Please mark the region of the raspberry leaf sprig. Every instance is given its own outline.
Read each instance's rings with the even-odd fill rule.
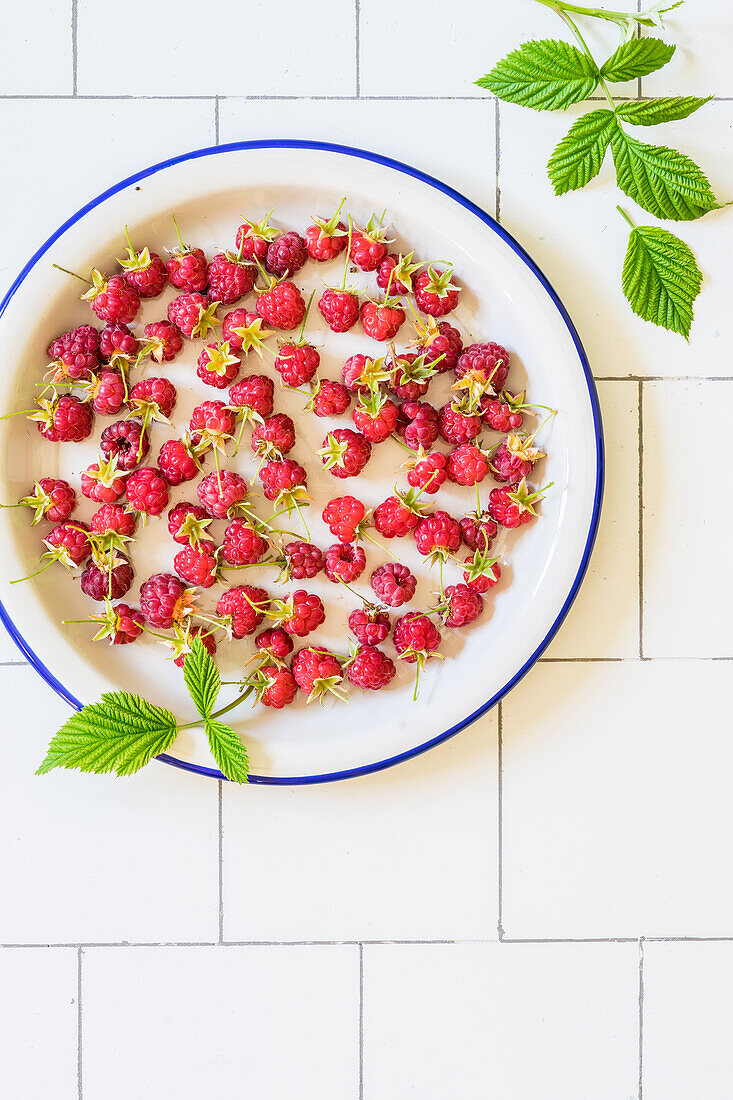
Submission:
[[[610,85],[645,76],[668,64],[677,49],[657,38],[633,38],[638,26],[662,26],[662,14],[679,6],[657,4],[641,12],[624,12],[578,6],[558,0],[536,0],[555,11],[576,39],[577,46],[562,40],[529,41],[511,52],[475,83],[506,101],[539,110],[563,110],[590,97],[599,87],[609,106],[590,111],[576,120],[551,154],[546,170],[557,196],[585,187],[600,171],[610,147],[618,186],[627,197],[658,219],[689,222],[721,207],[703,170],[685,154],[666,146],[648,144],[631,135],[622,125],[647,126],[684,119],[706,104],[712,97],[674,96],[616,103]],[[622,276],[622,291],[637,316],[689,339],[694,305],[703,277],[689,247],[672,233],[653,226],[637,226],[620,210],[631,229]],[[599,67],[573,18],[578,15],[614,23],[622,30],[623,40],[616,51]]]
[[[183,662],[184,680],[201,719],[180,724],[171,712],[137,695],[122,691],[104,693],[99,702],[89,704],[71,716],[53,738],[36,774],[44,774],[58,767],[100,774],[113,772],[119,776],[130,775],[170,748],[180,730],[203,724],[211,753],[225,777],[240,784],[247,781],[249,766],[247,751],[235,731],[219,719],[242,702],[252,691],[248,688],[227,706],[214,710],[221,683],[214,661],[197,635]]]

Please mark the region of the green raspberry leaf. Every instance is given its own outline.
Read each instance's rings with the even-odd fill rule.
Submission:
[[[645,126],[654,125],[665,122],[679,120],[687,117],[710,101],[713,97],[709,96],[704,98],[696,97],[667,97],[653,98],[646,100],[623,102],[617,105],[616,112],[617,116],[631,124]]]
[[[676,47],[653,37],[637,38],[624,42],[602,66],[600,72],[605,79],[612,82],[621,82],[645,76],[659,69],[669,62],[675,51]]]
[[[584,187],[600,171],[607,149],[617,125],[615,114],[607,108],[586,113],[574,123],[567,134],[555,148],[546,167],[556,195]]]
[[[618,185],[628,196],[653,215],[672,220],[693,220],[719,207],[706,176],[692,160],[678,151],[665,147],[647,145],[628,135],[619,126],[612,137],[611,143]]]
[[[132,774],[149,762],[152,757],[166,751],[174,741],[177,731],[176,718],[167,710],[151,704],[138,696],[124,692],[104,693],[100,702],[88,705],[72,715],[51,741],[45,758],[35,774],[43,774],[57,767],[61,767],[100,774],[114,772],[119,776]]]
[[[561,40],[528,41],[507,55],[485,76],[476,81],[477,85],[494,93],[499,99],[540,110],[563,109],[590,96],[598,85],[599,73],[594,62],[575,47]]]
[[[702,284],[702,274],[697,266],[694,255],[687,245],[673,234],[658,227],[643,226],[632,229],[622,271],[622,289],[634,312],[643,319],[677,333],[688,339],[693,316],[693,305]]]
[[[230,780],[237,783],[248,782],[249,764],[247,751],[235,731],[229,726],[217,720],[208,719],[204,722],[210,749],[221,772]]]
[[[194,704],[202,717],[207,718],[212,714],[220,688],[220,677],[214,661],[202,642],[198,634],[193,640],[190,651],[185,657],[183,667],[184,679]]]

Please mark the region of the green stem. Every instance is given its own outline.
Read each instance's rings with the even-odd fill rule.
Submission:
[[[575,23],[566,12],[567,5],[558,2],[546,4],[556,11],[556,12],[569,28],[579,44],[584,54],[592,63],[595,68],[597,68],[595,60],[581,33]],[[607,84],[603,77],[599,75],[599,83],[602,89],[611,109],[615,111],[615,104]],[[546,0],[537,0],[541,3],[546,3]],[[588,12],[583,12],[581,8],[581,13],[588,14]]]
[[[650,13],[661,14],[668,12],[681,5],[683,0],[664,8],[653,7],[639,12],[624,12],[598,8],[586,7],[564,2],[564,0],[537,0],[537,2],[554,9],[612,22],[619,24],[623,24],[630,20],[644,26],[656,26],[657,24]]]
[[[636,227],[630,218],[620,205],[616,205],[617,210],[628,224],[633,231]]]
[[[252,692],[252,687],[249,687],[230,704],[214,712],[210,716],[211,719],[216,719],[220,717],[239,706]],[[203,724],[204,720],[202,717],[198,719],[187,723],[177,725],[178,731],[199,726]]]

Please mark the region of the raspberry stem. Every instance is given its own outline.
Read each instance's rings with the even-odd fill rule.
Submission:
[[[93,285],[91,281],[81,276],[76,273],[71,271],[56,264],[52,264],[52,267],[85,283],[89,286]]]
[[[395,561],[399,563],[400,558],[388,548],[375,539],[364,530],[363,536],[388,555]]]

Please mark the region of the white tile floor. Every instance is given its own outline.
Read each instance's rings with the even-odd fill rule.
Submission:
[[[126,783],[66,774],[32,777],[41,746],[64,712],[5,637],[0,642],[5,741],[0,791],[0,1097],[105,1100],[252,1096],[260,1100],[383,1100],[500,1097],[504,1100],[728,1100],[732,1091],[730,981],[733,970],[732,749],[726,713],[731,691],[730,525],[725,476],[731,385],[733,215],[722,212],[679,231],[695,248],[707,281],[690,345],[632,318],[618,290],[625,240],[609,169],[584,192],[554,199],[542,165],[570,118],[498,105],[472,82],[525,37],[562,34],[554,14],[525,0],[425,0],[418,8],[401,0],[293,0],[127,2],[124,34],[111,6],[84,0],[5,4],[0,15],[0,108],[6,169],[1,178],[0,292],[41,239],[92,195],[133,170],[173,152],[221,141],[276,135],[347,141],[398,156],[446,179],[500,219],[530,249],[568,304],[592,359],[605,419],[609,477],[602,528],[586,586],[546,658],[497,711],[451,742],[398,770],[325,788],[233,790],[157,765]],[[730,58],[733,16],[723,0],[701,0],[669,19],[678,50],[673,66],[644,80],[642,94],[715,92],[719,98],[691,121],[668,126],[659,141],[678,142],[706,167],[722,197],[728,198],[733,116]],[[591,29],[589,39],[600,56],[613,48],[613,32]]]

